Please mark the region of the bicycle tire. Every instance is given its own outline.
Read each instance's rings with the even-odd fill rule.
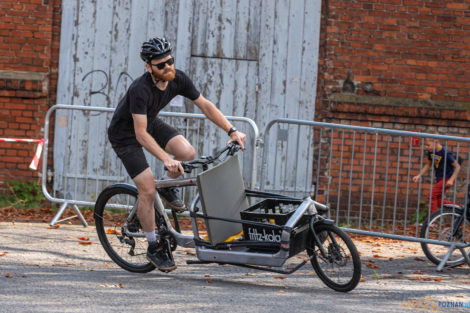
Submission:
[[[123,184],[117,184],[108,187],[101,192],[95,204],[94,213],[95,224],[98,236],[102,246],[110,258],[120,267],[130,272],[143,273],[149,272],[155,269],[155,266],[146,259],[147,243],[145,237],[130,237],[125,235],[122,228],[133,206],[137,204],[138,192],[134,186]],[[129,229],[133,232],[144,232],[136,215],[128,225]],[[116,210],[116,206],[122,207]]]
[[[448,238],[449,233],[452,229],[452,220],[462,215],[451,208],[444,208],[436,211],[426,221],[421,228],[420,237],[426,239],[457,242],[470,242],[470,221],[465,218],[460,226],[457,234],[457,238]],[[425,255],[432,263],[439,265],[446,254],[447,254],[449,247],[447,246],[432,244],[421,242],[421,247]],[[465,260],[459,249],[456,249],[448,259],[445,265],[451,267],[458,266],[464,264]],[[467,253],[470,254],[470,248],[466,248]],[[465,225],[464,231],[462,234],[463,225]]]
[[[320,239],[323,247],[327,253],[326,258],[322,256],[321,252],[316,244],[312,234],[310,234],[310,239],[307,245],[307,252],[309,256],[312,256],[311,263],[316,273],[323,282],[329,287],[334,290],[342,292],[347,292],[353,290],[359,283],[361,276],[361,263],[359,254],[354,244],[348,235],[339,228],[333,225],[323,224],[315,225],[315,232]],[[337,275],[342,270],[347,270],[346,275]],[[340,279],[343,281],[335,281],[334,278]],[[349,270],[346,269],[347,265],[351,267]]]

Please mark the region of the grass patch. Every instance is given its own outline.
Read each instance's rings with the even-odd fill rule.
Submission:
[[[40,208],[44,206],[44,202],[45,198],[42,192],[41,187],[38,182],[34,181],[30,181],[10,180],[5,183],[10,192],[9,193],[0,195],[0,206],[9,206],[23,209],[30,208]]]

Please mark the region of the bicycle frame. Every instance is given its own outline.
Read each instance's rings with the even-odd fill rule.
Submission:
[[[233,248],[230,250],[217,250],[208,248],[201,246],[196,246],[196,253],[199,260],[209,262],[237,264],[246,264],[268,266],[278,267],[282,266],[289,256],[290,241],[291,231],[300,219],[305,213],[312,215],[317,213],[313,199],[306,198],[300,205],[286,223],[281,234],[281,249],[274,254],[270,253],[250,252]]]
[[[154,201],[154,207],[158,214],[164,218],[166,226],[177,242],[177,244],[183,247],[194,248],[194,235],[185,235],[175,230],[171,224],[169,217],[166,213],[165,208],[161,199],[157,191]],[[155,180],[156,188],[162,188],[172,186],[178,187],[191,186],[196,186],[196,177],[191,177],[189,178],[179,179],[159,180]],[[127,230],[127,222],[131,221],[135,214],[137,214],[137,204],[131,210],[124,225],[124,229],[125,229],[128,236],[137,237],[144,237],[145,235],[141,233],[133,233]],[[197,199],[195,198],[192,203],[192,207],[197,203]]]
[[[195,245],[195,239],[200,240],[195,217],[199,214],[196,209],[196,205],[199,200],[199,194],[194,198],[189,206],[189,210],[192,221],[193,234],[187,235],[177,231],[171,224],[170,219],[166,213],[165,208],[161,199],[157,193],[155,199],[155,208],[158,214],[162,216],[165,222],[165,226],[174,238],[179,246],[187,248],[196,248],[196,254],[199,260],[203,262],[211,262],[237,264],[246,264],[268,266],[278,267],[282,266],[289,257],[290,239],[291,231],[304,214],[312,216],[318,215],[317,206],[321,209],[326,209],[326,206],[313,200],[309,197],[305,198],[283,227],[281,235],[281,248],[278,252],[274,253],[249,252],[244,249],[217,250],[209,248],[203,246]],[[155,181],[157,188],[172,186],[180,187],[187,186],[196,186],[196,177],[171,180],[161,180]],[[128,221],[137,213],[137,205],[129,212]],[[142,237],[145,235],[135,233],[127,232],[129,236],[138,237]],[[126,229],[127,222],[123,227]]]

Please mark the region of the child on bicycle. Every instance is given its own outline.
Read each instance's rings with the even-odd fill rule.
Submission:
[[[419,174],[413,177],[413,182],[418,182],[421,176],[424,174],[434,165],[434,169],[436,181],[431,190],[431,213],[435,212],[441,205],[442,201],[443,187],[444,189],[444,194],[446,190],[454,185],[457,176],[460,170],[460,165],[456,160],[451,151],[450,151],[443,147],[437,139],[425,138],[424,141],[424,148],[427,152],[427,157],[426,162]]]

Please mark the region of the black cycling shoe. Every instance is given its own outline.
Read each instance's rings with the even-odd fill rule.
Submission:
[[[173,187],[168,187],[166,188],[158,188],[157,190],[159,194],[171,208],[177,211],[182,211],[186,209],[185,205],[178,195],[178,191],[177,188]]]
[[[165,272],[169,272],[176,269],[176,265],[165,248],[155,243],[154,245],[149,245],[146,256],[148,261],[149,261],[161,271]]]

